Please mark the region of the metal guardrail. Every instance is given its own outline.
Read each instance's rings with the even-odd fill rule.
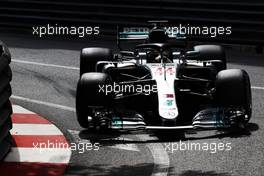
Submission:
[[[11,135],[9,131],[12,127],[11,114],[12,116],[12,107],[11,103],[9,99],[12,93],[11,89],[10,82],[12,79],[12,74],[11,69],[9,65],[11,61],[11,56],[9,51],[5,44],[0,41],[0,160],[2,160],[6,155],[7,154],[11,147],[12,140],[11,139]]]
[[[0,8],[0,28],[13,28],[32,32],[31,29],[32,25],[54,24],[77,25],[100,25],[102,30],[102,34],[111,35],[115,34],[117,25],[144,25],[147,21],[152,19],[159,20],[168,20],[172,24],[187,24],[205,26],[232,26],[232,34],[229,36],[218,37],[214,38],[198,36],[192,40],[241,44],[262,45],[264,42],[264,2],[260,0],[253,0],[245,2],[241,0],[215,0],[217,1],[204,0],[117,0],[106,1],[100,0],[92,1],[78,0],[58,0],[54,1],[48,0],[2,0]]]

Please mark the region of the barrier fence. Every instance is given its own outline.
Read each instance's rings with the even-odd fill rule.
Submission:
[[[192,40],[215,42],[254,45],[263,45],[264,41],[264,2],[260,0],[243,1],[241,0],[217,0],[213,1],[209,0],[123,0],[108,0],[110,1],[96,0],[87,1],[85,0],[58,0],[54,1],[48,0],[2,0],[0,7],[0,28],[13,29],[27,32],[31,32],[32,25],[55,24],[80,25],[100,25],[102,30],[102,34],[109,35],[115,35],[117,25],[143,25],[147,21],[152,19],[159,20],[168,20],[172,24],[187,24],[205,26],[232,26],[232,34],[229,36],[223,36],[214,38],[201,36],[194,37]]]
[[[2,160],[10,150],[12,141],[11,137],[10,130],[12,127],[11,114],[12,116],[12,107],[11,103],[9,99],[12,93],[10,82],[12,79],[12,74],[11,69],[9,65],[11,61],[11,56],[9,51],[5,44],[0,41],[0,160]]]

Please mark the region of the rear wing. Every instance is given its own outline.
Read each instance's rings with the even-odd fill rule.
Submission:
[[[143,42],[147,40],[150,32],[153,28],[147,27],[122,27],[118,26],[117,29],[117,43],[120,50],[121,50],[120,42],[123,41],[141,41]],[[160,27],[160,29],[164,30],[170,40],[181,41],[185,41],[186,37],[187,36],[183,33],[176,32],[170,27]]]
[[[151,28],[145,27],[118,27],[118,39],[121,40],[143,40],[148,38],[149,33],[151,30]],[[164,31],[165,31],[169,38],[174,39],[186,39],[186,38],[185,34],[181,33],[175,32],[169,27],[163,27]]]
[[[148,38],[148,33],[149,35],[150,28],[146,27],[118,27],[118,36],[117,36],[119,40],[144,40]]]

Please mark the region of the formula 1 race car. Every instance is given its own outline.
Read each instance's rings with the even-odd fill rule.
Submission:
[[[148,31],[137,30],[118,32],[118,43],[123,40],[145,40],[142,44],[136,45],[132,51],[121,51],[117,54],[113,55],[111,50],[107,48],[101,48],[95,47],[82,49],[80,59],[80,78],[77,86],[76,103],[77,120],[81,126],[88,129],[92,128],[97,129],[126,129],[130,130],[145,129],[159,130],[182,129],[225,129],[246,127],[245,126],[251,118],[252,104],[250,80],[246,71],[239,69],[226,69],[226,57],[224,49],[218,45],[198,45],[187,48],[182,36],[170,34],[162,26],[157,26]]]

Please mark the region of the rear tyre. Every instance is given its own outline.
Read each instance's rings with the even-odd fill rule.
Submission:
[[[82,75],[79,81],[77,86],[76,99],[76,107],[77,119],[80,125],[84,128],[88,128],[89,126],[88,116],[92,117],[93,119],[93,110],[90,106],[101,107],[108,107],[111,101],[111,96],[110,94],[106,95],[100,88],[100,87],[111,84],[111,80],[110,78],[107,74],[103,73],[99,73],[93,72],[90,73],[86,73]]]
[[[96,63],[99,61],[110,61],[113,56],[112,52],[110,49],[106,48],[92,47],[94,48],[86,48],[82,49],[80,56],[80,78],[84,73],[91,72],[95,72],[96,70]]]
[[[202,60],[218,60],[222,61],[222,64],[217,63],[213,63],[217,69],[217,71],[225,70],[227,68],[226,63],[226,55],[224,50],[222,46],[218,45],[196,45],[198,46],[194,46],[194,50],[199,52],[199,58]]]
[[[246,111],[247,117],[246,122],[248,122],[251,117],[252,111],[252,102],[251,89],[250,80],[248,75],[246,71],[238,69],[227,69],[229,70],[224,70],[219,72],[216,79],[216,100],[218,104],[225,106],[232,106],[243,107]]]

